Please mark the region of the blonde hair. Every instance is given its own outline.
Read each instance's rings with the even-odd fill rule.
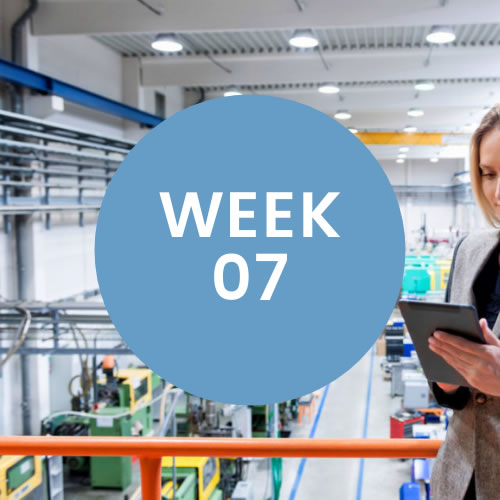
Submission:
[[[479,126],[475,131],[471,138],[470,159],[470,172],[472,188],[476,200],[487,220],[492,226],[500,226],[500,220],[495,214],[492,208],[485,197],[482,187],[481,173],[479,168],[480,160],[479,150],[482,139],[487,133],[496,128],[500,128],[500,104],[495,104],[486,114],[483,118]]]

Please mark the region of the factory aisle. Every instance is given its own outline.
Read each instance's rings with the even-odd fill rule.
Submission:
[[[411,460],[389,459],[367,459],[364,466],[363,491],[362,498],[366,500],[399,500],[399,489],[404,482],[411,481]],[[372,396],[370,416],[368,423],[367,438],[390,438],[390,415],[401,408],[401,397],[392,398],[390,394],[390,381],[384,381],[381,365],[382,357],[375,356],[372,383]]]
[[[399,488],[403,482],[410,480],[410,461],[374,459],[364,461],[363,474],[360,480],[360,459],[307,459],[301,467],[301,459],[283,459],[283,479],[280,500],[340,499],[345,500],[397,500],[399,496]],[[353,368],[329,386],[314,438],[362,438],[366,409],[368,384],[370,377],[370,352],[368,352]],[[367,438],[389,438],[389,416],[400,405],[400,398],[390,398],[390,382],[383,381],[383,372],[380,366],[381,358],[374,355],[369,414],[367,430]],[[254,481],[256,499],[270,498],[271,478],[267,478],[267,465],[265,461],[254,464]],[[313,424],[306,421],[303,425],[295,424],[292,437],[308,437]],[[317,394],[316,410],[318,410],[325,389],[321,389]],[[267,481],[267,495],[263,492]]]

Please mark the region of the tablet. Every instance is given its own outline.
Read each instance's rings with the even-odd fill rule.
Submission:
[[[428,348],[428,339],[435,330],[440,330],[480,343],[485,343],[479,323],[476,308],[471,305],[460,305],[444,303],[436,303],[416,301],[400,300],[399,307],[405,321],[425,375],[431,381],[466,386],[470,386],[461,375],[442,358]]]

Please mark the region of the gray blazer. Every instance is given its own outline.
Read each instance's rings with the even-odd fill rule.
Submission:
[[[475,389],[471,389],[464,408],[455,411],[448,428],[446,439],[439,451],[433,470],[431,481],[431,489],[434,500],[462,500],[465,494],[473,473],[475,474],[477,500],[491,500],[500,498],[500,397],[486,396]],[[475,304],[473,282],[500,240],[500,231],[491,230],[469,235],[462,243],[456,254],[451,286],[450,303]],[[500,314],[493,328],[493,333],[500,337]]]

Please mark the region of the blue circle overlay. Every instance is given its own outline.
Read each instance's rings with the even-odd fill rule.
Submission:
[[[215,401],[237,404],[265,404],[295,398],[324,386],[352,367],[371,347],[390,316],[400,291],[404,262],[404,232],[398,203],[385,173],[366,147],[352,134],[329,116],[302,104],[278,98],[262,96],[239,96],[212,100],[187,108],[157,126],[132,149],[110,182],[100,212],[96,231],[95,254],[98,280],[105,305],[117,330],[136,355],[161,377],[191,393]],[[178,223],[186,193],[197,193],[202,214],[205,221],[214,193],[223,193],[210,236],[200,238],[193,214],[189,213],[183,236],[173,238],[160,193],[170,193],[171,207]],[[226,300],[217,293],[213,276],[217,260],[225,254],[238,254],[247,262],[249,287],[239,300]],[[304,237],[304,227],[312,217],[303,215],[304,193],[311,193],[315,209],[329,192],[339,193],[320,215],[339,236],[330,238],[316,218],[312,222],[312,237]],[[276,218],[277,230],[293,230],[293,237],[266,237],[266,196],[268,192],[292,193],[292,199],[277,199],[276,209],[291,216]],[[256,230],[256,237],[230,237],[230,192],[255,192],[255,199],[241,199],[239,211],[253,211],[253,218],[243,217],[238,221],[240,230]],[[256,254],[287,254],[287,261],[270,300],[260,300],[277,263],[256,261]],[[238,266],[230,261],[222,271],[224,287],[230,292],[239,287],[240,275]]]

